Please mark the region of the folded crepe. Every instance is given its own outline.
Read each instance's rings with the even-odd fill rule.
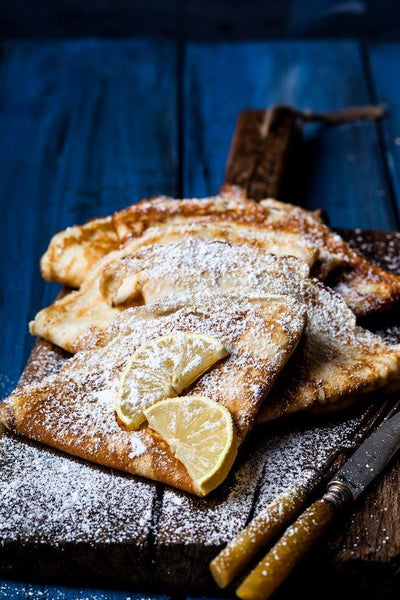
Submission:
[[[106,217],[91,220],[82,226],[72,226],[54,235],[46,252],[41,259],[41,271],[46,280],[62,283],[68,287],[77,288],[81,285],[84,276],[95,263],[106,254],[118,248],[121,243],[112,222],[112,217]]]
[[[56,301],[51,305],[41,310],[30,324],[30,333],[41,337],[72,353],[76,352],[84,348],[89,337],[105,328],[125,307],[144,303],[143,296],[132,294],[123,305],[119,304],[107,303],[102,285],[104,274],[110,272],[118,265],[123,264],[124,258],[129,257],[136,251],[135,255],[142,261],[150,260],[153,253],[159,251],[160,245],[150,244],[155,240],[159,241],[159,236],[152,230],[146,234],[146,245],[141,238],[139,245],[137,240],[132,240],[121,249],[108,254],[95,264],[90,271],[81,288]],[[241,263],[235,263],[236,268],[245,273],[248,279],[252,277],[252,273],[264,264],[270,265],[269,255],[264,248],[255,243],[246,243],[235,244]],[[300,261],[292,261],[294,268],[304,277],[308,276],[309,270],[307,265]],[[191,235],[187,239],[196,241],[197,237],[208,240],[208,228],[196,228],[196,238]],[[162,239],[167,248],[174,238],[168,235]],[[191,290],[190,281],[187,289]],[[110,270],[107,265],[112,265]],[[135,281],[130,282],[135,286]]]
[[[299,341],[305,322],[305,309],[298,301],[280,296],[266,296],[248,299],[237,295],[202,292],[176,295],[150,305],[126,309],[102,334],[93,339],[91,347],[66,361],[58,373],[48,376],[39,383],[18,388],[0,407],[0,419],[6,427],[30,438],[97,463],[163,482],[198,495],[202,494],[182,464],[175,458],[168,445],[157,433],[143,425],[139,431],[130,431],[117,420],[114,407],[118,384],[126,362],[138,346],[162,335],[185,331],[211,334],[224,344],[229,352],[228,356],[200,377],[185,394],[194,395],[205,395],[222,404],[231,412],[239,443],[243,441],[255,421],[258,410]]]
[[[137,205],[139,209],[136,222],[133,221],[130,208],[117,213],[111,218],[93,220],[84,225],[71,227],[55,235],[41,261],[42,276],[47,280],[62,283],[68,287],[77,288],[83,283],[90,268],[105,254],[120,247],[125,242],[137,237],[138,243],[136,247],[151,243],[165,243],[172,239],[180,241],[189,235],[196,235],[206,239],[226,239],[240,243],[248,238],[250,243],[258,244],[267,251],[298,256],[311,266],[318,259],[319,251],[315,244],[299,237],[297,233],[289,230],[275,231],[264,224],[264,211],[260,211],[258,204],[245,198],[240,188],[230,188],[219,196],[198,200],[178,200],[163,196],[143,201]],[[164,209],[164,204],[175,207],[168,219],[160,218]]]
[[[356,325],[356,318],[340,296],[315,279],[307,276],[306,266],[296,258],[265,255],[260,261],[252,249],[223,242],[207,242],[191,239],[181,243],[150,247],[109,263],[103,274],[99,287],[110,306],[120,306],[140,298],[146,302],[152,302],[161,297],[172,295],[183,290],[209,289],[240,293],[249,298],[254,294],[281,294],[295,299],[305,305],[307,310],[307,321],[302,340],[291,360],[261,408],[259,421],[269,420],[302,410],[343,402],[354,396],[367,397],[367,393],[400,382],[400,346],[390,346],[378,336]]]
[[[112,224],[118,241],[114,241],[108,220],[104,234],[100,231],[105,227],[103,220],[98,220],[100,229],[97,237],[93,235],[96,225],[96,221],[80,227],[71,228],[56,235],[52,240],[42,260],[42,272],[45,279],[62,283],[67,286],[78,287],[83,283],[91,266],[105,253],[134,238],[147,244],[145,232],[156,226],[157,231],[151,243],[162,241],[163,235],[182,241],[187,235],[196,235],[188,230],[194,225],[210,228],[208,239],[227,239],[234,242],[234,230],[240,231],[239,236],[259,239],[265,250],[279,255],[288,254],[303,259],[312,269],[313,275],[322,280],[332,273],[330,285],[342,295],[346,302],[358,316],[364,316],[393,307],[400,302],[400,278],[374,265],[354,251],[339,235],[331,231],[321,220],[318,214],[304,210],[299,207],[269,199],[257,203],[246,197],[240,188],[224,186],[219,196],[202,199],[177,200],[163,196],[140,202],[114,214]]]

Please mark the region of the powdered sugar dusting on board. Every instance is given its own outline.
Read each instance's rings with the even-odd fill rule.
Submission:
[[[23,582],[0,581],[0,600],[8,600],[12,599],[17,600],[66,600],[71,597],[74,600],[154,600],[155,597],[158,600],[164,600],[166,596],[145,595],[137,593],[132,594],[127,592],[106,590],[82,589],[51,585],[32,584]]]
[[[311,474],[315,473],[314,469],[324,470],[324,465],[331,454],[342,447],[349,445],[363,418],[363,411],[356,414],[340,415],[329,419],[309,416],[306,423],[305,418],[294,427],[281,426],[276,434],[271,436],[266,442],[264,448],[265,464],[259,494],[255,508],[256,514],[262,510],[282,493],[290,490],[295,485],[304,483],[310,476],[309,466],[311,469]]]
[[[155,489],[154,484],[120,473],[100,468],[8,434],[0,436],[0,457],[2,484],[0,494],[0,538],[2,544],[12,541],[33,541],[56,546],[67,542],[112,543],[133,541],[144,544],[150,526]]]
[[[199,540],[206,545],[214,546],[227,541],[245,525],[246,519],[251,507],[252,501],[263,466],[262,449],[256,447],[253,453],[245,461],[241,461],[240,467],[232,474],[221,492],[204,502],[188,495],[169,489],[165,490],[158,528],[158,543],[163,545],[176,544],[193,545]]]
[[[183,544],[188,546],[187,553],[199,542],[207,547],[221,546],[234,537],[246,524],[251,510],[257,514],[282,493],[287,492],[308,480],[311,473],[304,468],[309,465],[318,468],[322,468],[328,456],[342,445],[348,443],[359,425],[361,418],[360,414],[352,417],[346,416],[332,418],[328,420],[312,418],[310,424],[300,427],[294,423],[286,427],[278,426],[258,429],[254,436],[250,455],[233,474],[222,492],[205,502],[173,490],[165,490],[158,530],[158,542],[163,545],[174,544]],[[251,505],[257,489],[257,503]]]
[[[154,492],[154,484],[89,464],[6,434],[0,440],[0,457],[3,483],[0,507],[0,534],[2,539],[41,539],[44,544],[57,545],[66,541],[88,541],[93,544],[136,541],[147,534],[150,527]],[[255,514],[283,492],[304,480],[304,467],[308,464],[321,466],[328,454],[351,437],[359,422],[359,418],[342,418],[331,421],[314,422],[300,430],[295,427],[284,429],[271,436],[271,429],[260,429],[251,444],[251,448],[247,447],[238,468],[219,492],[208,499],[198,499],[185,493],[166,488],[158,528],[159,544],[174,544],[215,546],[224,544],[245,525],[252,506],[253,499],[257,486],[259,491]]]
[[[359,229],[351,230],[351,234],[348,240],[349,244],[375,264],[392,272],[400,275],[400,255],[399,251],[400,237],[400,233],[396,232],[385,232],[381,240],[377,239],[377,233],[365,231]]]

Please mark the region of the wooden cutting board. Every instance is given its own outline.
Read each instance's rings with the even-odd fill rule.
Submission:
[[[349,413],[322,417],[305,416],[257,429],[244,447],[237,467],[220,490],[207,499],[198,499],[165,486],[102,468],[4,432],[0,437],[1,490],[0,495],[0,571],[2,575],[72,582],[120,585],[142,585],[148,589],[184,588],[193,591],[216,590],[208,572],[208,562],[254,515],[285,490],[289,490],[304,478],[308,466],[321,467],[330,453],[351,441],[367,409],[363,405]],[[398,495],[400,471],[396,462],[362,503],[334,528],[317,554],[313,554],[286,589],[301,584],[311,598],[319,591],[316,581],[330,582],[325,596],[329,598],[337,586],[346,585],[373,597],[397,597],[399,581],[394,575],[400,567],[400,509]],[[246,181],[256,195],[277,195],[282,186],[283,177],[294,140],[294,121],[289,113],[281,112],[269,124],[269,133],[276,136],[275,143],[268,144],[240,131],[250,121],[239,122],[228,165],[227,181],[239,183],[231,168],[244,158],[248,163]],[[346,230],[341,232],[358,250],[382,266],[400,274],[400,233]],[[38,341],[20,381],[21,385],[38,380],[59,368],[69,356],[45,341]],[[291,121],[285,142],[280,128],[281,118]],[[395,340],[398,333],[395,322],[391,322],[388,330]],[[251,116],[258,123],[260,112]]]

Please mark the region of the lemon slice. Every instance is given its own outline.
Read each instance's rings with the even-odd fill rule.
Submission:
[[[227,476],[237,454],[237,440],[230,413],[225,407],[205,396],[194,395],[175,398],[169,398],[161,401],[151,406],[144,411],[150,427],[160,434],[170,447],[175,457],[183,463],[201,494],[205,495],[218,486]]]
[[[162,399],[176,396],[187,387],[216,362],[228,354],[227,350],[217,339],[212,336],[200,333],[188,333],[179,331],[172,334],[156,338],[138,348],[127,363],[120,381],[115,406],[118,416],[122,422],[132,429],[137,429],[145,419],[143,409]]]

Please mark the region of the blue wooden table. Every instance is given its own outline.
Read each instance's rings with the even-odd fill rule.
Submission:
[[[298,181],[298,193],[291,201],[311,208],[324,207],[333,226],[385,229],[399,229],[400,201],[400,44],[361,45],[357,42],[297,42],[177,43],[165,40],[129,39],[122,40],[16,41],[3,45],[0,66],[0,130],[3,136],[0,148],[1,246],[1,318],[4,348],[0,356],[0,380],[1,398],[14,388],[33,344],[26,327],[35,312],[53,299],[57,289],[41,280],[38,263],[51,235],[66,226],[115,211],[144,197],[160,193],[182,196],[201,196],[215,193],[223,180],[224,166],[236,117],[243,108],[261,108],[274,103],[287,103],[316,110],[328,110],[350,105],[384,101],[390,109],[383,123],[367,121],[344,124],[335,127],[309,126],[305,129],[304,162],[308,166]],[[91,590],[0,581],[0,599],[19,598],[115,600],[147,597],[137,593]]]

